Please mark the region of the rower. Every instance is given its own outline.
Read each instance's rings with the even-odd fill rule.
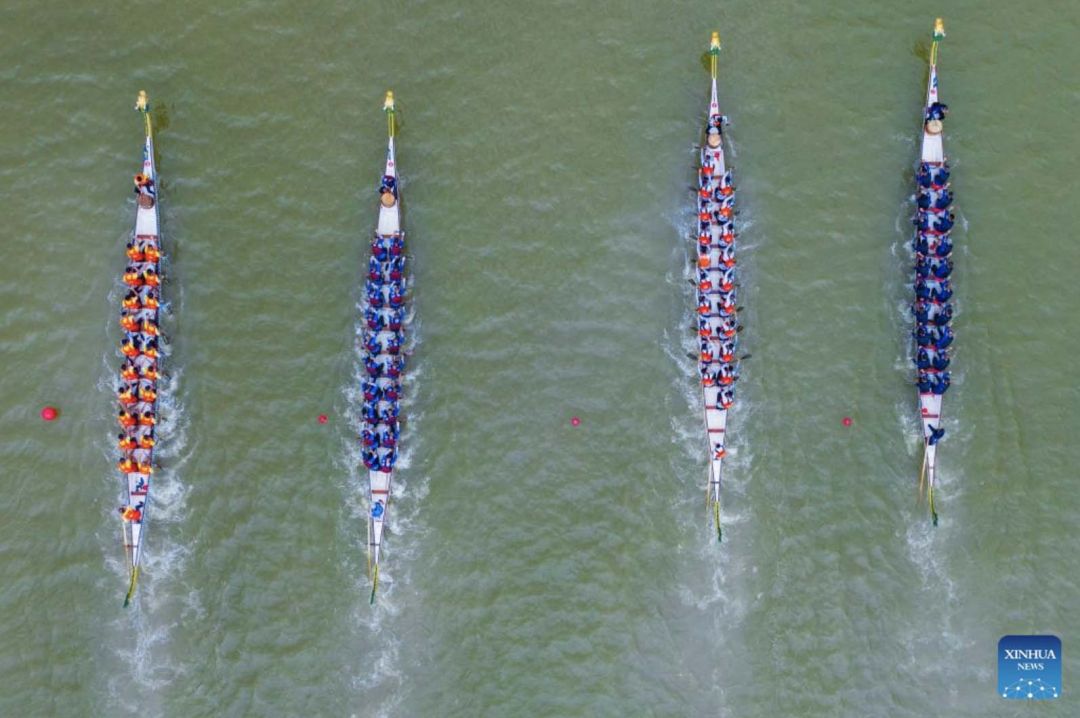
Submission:
[[[155,402],[157,394],[152,385],[148,381],[147,385],[140,386],[138,391],[139,401],[145,403],[151,404]]]
[[[140,305],[138,293],[134,291],[128,291],[125,295],[122,301],[122,308],[129,310],[137,310]]]
[[[149,460],[143,460],[138,462],[137,461],[138,469],[138,473],[146,475],[151,475],[153,472],[153,468]]]
[[[934,250],[935,255],[943,258],[947,257],[951,254],[953,247],[951,240],[947,236],[942,238],[937,244]]]
[[[934,338],[926,325],[917,325],[915,334],[916,342],[919,347],[931,347],[934,343]]]
[[[915,264],[915,273],[918,280],[925,280],[930,275],[931,269],[931,264],[929,259],[925,257],[919,256]]]
[[[951,321],[953,314],[952,306],[948,304],[944,304],[941,308],[934,316],[933,321],[937,326],[942,326],[946,325]]]
[[[138,448],[146,450],[152,449],[155,445],[155,441],[152,430],[151,431],[140,434],[138,441]]]
[[[926,121],[935,120],[940,121],[944,119],[949,112],[948,106],[943,103],[935,102],[926,109]]]
[[[120,315],[120,326],[127,332],[137,332],[139,328],[139,323],[133,314],[127,313],[126,311]]]
[[[138,467],[135,461],[129,456],[122,458],[118,463],[118,468],[122,473],[127,474],[137,473]]]
[[[381,280],[382,276],[382,264],[374,257],[370,257],[369,261],[368,278],[372,280]]]
[[[925,348],[919,347],[915,361],[916,368],[920,370],[930,369],[931,365],[931,361]]]
[[[130,358],[125,360],[121,366],[120,373],[120,378],[124,381],[136,381],[139,377],[138,371],[133,361]]]
[[[726,387],[720,391],[718,397],[718,404],[721,408],[726,410],[733,405],[734,395],[734,389],[731,387]]]
[[[156,425],[156,418],[154,412],[150,410],[145,410],[139,417],[138,422],[140,426],[152,426]]]
[[[141,278],[144,284],[148,286],[160,286],[160,278],[154,269],[148,268],[142,273]]]
[[[926,210],[930,209],[932,202],[931,193],[919,192],[917,199],[917,207],[921,210]]]
[[[932,386],[932,392],[936,395],[943,395],[948,389],[951,382],[949,372],[946,371],[938,375]]]
[[[118,435],[118,449],[124,452],[131,451],[135,449],[137,445],[135,438],[122,433]]]
[[[935,189],[940,188],[944,188],[949,179],[950,171],[947,165],[930,166],[929,171],[932,185]]]
[[[953,196],[952,191],[944,190],[938,195],[933,204],[934,209],[945,210],[952,204]]]
[[[144,252],[146,261],[157,264],[161,258],[161,252],[155,245],[150,245],[145,248]]]
[[[400,330],[404,319],[404,309],[399,309],[391,312],[387,325],[388,329],[396,332]]]
[[[139,262],[144,261],[144,251],[133,242],[129,241],[126,245],[126,254],[130,262]]]
[[[949,259],[937,261],[933,266],[933,276],[939,279],[947,279],[950,275],[953,269],[953,262]]]
[[[947,348],[955,339],[950,327],[947,325],[938,329],[934,341],[934,347],[938,350]]]
[[[124,522],[131,523],[141,523],[142,517],[140,509],[142,505],[141,502],[138,507],[130,506],[119,507],[118,512]]]
[[[144,282],[135,265],[128,265],[122,277],[125,284],[131,287],[136,287],[141,286]]]
[[[135,193],[148,195],[152,197],[155,195],[154,182],[148,175],[140,174],[136,174],[134,177]]]
[[[376,445],[377,439],[374,433],[368,429],[364,427],[361,437],[363,447],[372,447]]]
[[[925,255],[929,254],[929,245],[927,237],[923,234],[919,232],[913,240],[913,248],[916,253],[921,255]]]
[[[936,350],[932,363],[934,369],[938,371],[943,371],[948,368],[950,361],[949,353],[945,350]]]
[[[920,372],[917,377],[916,384],[920,393],[925,394],[930,393],[932,388],[932,383],[928,374],[922,373]]]
[[[118,422],[122,428],[128,428],[136,426],[137,421],[136,417],[132,414],[123,409],[118,412]]]
[[[930,293],[930,297],[933,301],[941,303],[949,300],[953,294],[951,287],[951,283],[947,280],[942,281],[937,283],[937,285]]]
[[[915,320],[918,325],[925,325],[928,320],[929,309],[923,300],[917,300],[912,306],[912,311],[915,317]]]
[[[940,233],[949,232],[955,223],[955,216],[952,212],[946,215],[939,215],[936,217],[936,221],[934,229]]]
[[[385,399],[392,402],[397,401],[399,397],[398,390],[395,384],[391,383],[386,388],[384,392]]]
[[[934,446],[945,436],[945,429],[933,426],[928,424],[927,428],[929,429],[930,433],[927,439],[928,446]]]

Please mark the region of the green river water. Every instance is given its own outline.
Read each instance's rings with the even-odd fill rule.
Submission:
[[[262,716],[433,717],[599,716],[848,717],[1080,716],[1074,679],[1080,670],[1080,499],[1076,487],[1080,336],[1076,180],[1080,6],[1069,2],[643,2],[385,2],[87,3],[9,0],[0,7],[0,219],[0,487],[0,716]],[[160,455],[139,594],[125,611],[112,419],[122,251],[134,214],[130,175],[139,169],[141,125],[131,106],[139,88],[155,103],[172,345]],[[357,306],[385,144],[382,93],[390,87],[400,101],[399,155],[415,290],[403,460],[396,481],[379,601],[369,607],[364,553],[366,503],[357,447]],[[686,281],[695,157],[709,89],[703,56],[711,29],[721,30],[720,83],[739,191],[744,366],[724,483],[725,542],[717,545],[704,503],[705,449],[689,327],[694,293]],[[915,503],[920,450],[909,359],[910,198],[930,30],[936,14],[947,19],[939,66],[957,200],[954,386],[944,401],[949,435],[939,449],[939,527]],[[1064,696],[1028,707],[996,697],[996,643],[1007,633],[1054,633],[1064,640]],[[46,403],[61,407],[58,423],[37,418]]]

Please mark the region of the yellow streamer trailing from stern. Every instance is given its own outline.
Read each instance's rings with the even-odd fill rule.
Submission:
[[[395,138],[395,105],[394,96],[392,91],[387,91],[384,103],[384,111],[387,115],[388,121],[388,134],[390,138]]]
[[[713,31],[711,35],[710,48],[709,50],[711,75],[713,80],[717,80],[718,68],[718,56],[721,46],[719,35],[718,31]]]

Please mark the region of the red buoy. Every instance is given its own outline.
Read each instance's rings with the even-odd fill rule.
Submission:
[[[56,420],[59,415],[58,409],[52,406],[46,406],[40,411],[41,418],[45,421],[50,422]]]
[[[578,427],[581,423],[581,421],[579,417],[576,416],[571,418],[571,425],[575,427]]]
[[[328,421],[328,416],[325,414],[320,414],[317,419],[319,424],[326,424]]]
[[[844,417],[842,420],[842,425],[846,427],[850,427],[851,426],[853,422],[851,418],[849,417]]]

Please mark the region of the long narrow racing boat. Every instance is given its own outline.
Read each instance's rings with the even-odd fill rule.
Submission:
[[[735,384],[739,375],[739,361],[736,357],[738,334],[735,270],[734,191],[731,171],[726,167],[723,146],[723,128],[727,120],[720,112],[717,91],[717,67],[720,44],[718,33],[713,32],[710,45],[711,96],[698,176],[696,247],[697,327],[700,351],[698,359],[709,454],[709,472],[707,500],[713,511],[718,540],[722,538],[720,519],[721,480],[729,413],[735,398]]]
[[[143,551],[156,437],[159,369],[159,323],[162,249],[159,228],[158,187],[150,109],[146,91],[140,91],[136,105],[144,120],[145,136],[141,172],[135,175],[136,215],[132,236],[126,246],[127,264],[122,278],[127,290],[122,300],[120,323],[124,333],[120,348],[122,359],[117,390],[119,433],[118,446],[121,456],[117,467],[124,476],[125,504],[119,508],[129,577],[128,591],[124,603],[126,608],[135,593]]]
[[[372,582],[370,602],[374,602],[378,584],[383,539],[395,465],[398,457],[400,428],[398,418],[404,360],[402,347],[404,339],[406,279],[405,235],[401,227],[400,192],[395,156],[395,106],[392,92],[387,92],[384,107],[388,123],[388,146],[385,165],[379,186],[379,216],[368,262],[365,290],[362,348],[365,377],[362,383],[363,399],[363,462],[368,472],[369,486],[368,547],[369,572]]]
[[[919,484],[920,499],[925,485],[933,524],[937,526],[938,518],[934,501],[937,444],[946,432],[942,426],[942,399],[950,384],[950,347],[953,341],[951,325],[953,310],[950,300],[953,294],[950,277],[953,268],[951,232],[955,219],[951,210],[953,197],[949,181],[950,170],[943,148],[943,122],[949,109],[939,101],[937,61],[938,45],[945,35],[943,21],[939,17],[935,22],[929,62],[929,76],[922,120],[923,128],[920,163],[916,174],[917,208],[913,246],[915,254],[914,303],[912,309],[915,319],[915,360],[924,449]]]

